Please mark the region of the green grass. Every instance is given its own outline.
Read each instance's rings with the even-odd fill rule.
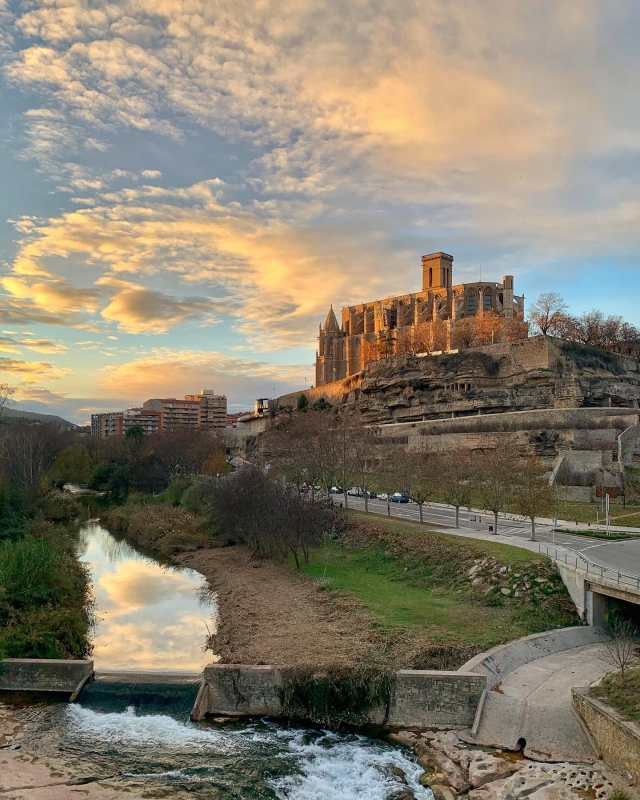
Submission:
[[[473,551],[475,557],[480,558],[487,556],[495,559],[505,566],[528,562],[535,558],[535,554],[526,549],[500,543],[473,539],[469,537],[460,537],[454,540],[463,543],[464,547]],[[452,534],[429,530],[427,525],[416,522],[391,518],[384,516],[376,516],[373,521],[370,514],[358,511],[349,511],[350,516],[360,521],[374,524],[377,528],[391,530],[398,530],[405,534],[423,539],[426,535],[435,542],[440,542],[452,543]]]
[[[383,551],[375,549],[350,550],[337,543],[332,543],[313,553],[309,563],[301,568],[312,577],[325,580],[329,589],[344,592],[357,598],[374,617],[382,630],[403,628],[424,633],[435,639],[454,637],[468,644],[488,644],[524,635],[526,628],[510,608],[479,606],[462,598],[457,590],[444,587],[428,588],[411,585],[418,577],[419,566],[413,569],[403,566],[403,561],[385,555]]]
[[[591,691],[593,695],[602,699],[619,711],[622,716],[636,722],[640,722],[640,668],[635,668],[625,673],[625,683],[621,683],[619,674],[611,675],[605,678],[600,685]]]
[[[597,524],[597,519],[596,507],[600,506],[599,520],[600,524],[604,525],[604,500],[598,503],[568,502],[560,499],[557,505],[557,519],[573,522]],[[625,507],[621,501],[610,503],[610,515],[614,526],[640,527],[640,508],[629,504]],[[560,486],[559,493],[561,499],[562,489]]]

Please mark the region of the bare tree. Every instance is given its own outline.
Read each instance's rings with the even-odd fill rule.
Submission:
[[[423,507],[435,491],[437,480],[437,456],[424,451],[408,451],[406,458],[407,469],[410,476],[407,493],[419,507],[419,521],[423,524]]]
[[[512,504],[515,512],[528,520],[531,526],[531,541],[536,541],[536,517],[548,515],[552,511],[554,500],[554,488],[549,484],[547,467],[534,456],[524,461],[520,460],[513,468],[513,483]]]
[[[560,318],[566,314],[568,307],[561,295],[556,292],[546,292],[541,294],[535,302],[530,305],[529,312],[529,318],[535,329],[544,335],[553,335]]]
[[[637,646],[638,628],[632,620],[623,618],[616,614],[611,614],[605,629],[607,637],[601,657],[607,664],[620,672],[621,682],[625,683],[625,672],[636,659],[635,651]]]
[[[0,416],[4,409],[12,402],[12,398],[15,390],[6,383],[0,383]]]
[[[512,440],[493,450],[486,451],[474,457],[473,483],[476,488],[484,509],[493,513],[494,517],[493,534],[498,534],[498,516],[501,511],[505,511],[513,495],[514,485],[514,472],[517,466],[519,454]]]
[[[440,455],[439,460],[437,474],[438,487],[444,501],[455,508],[455,527],[459,529],[459,515],[460,507],[470,505],[472,496],[473,482],[472,478],[473,472],[472,460],[468,450],[452,450]]]

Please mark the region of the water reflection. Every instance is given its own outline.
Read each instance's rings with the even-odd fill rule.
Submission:
[[[94,659],[97,669],[146,669],[199,670],[214,659],[210,653],[203,652],[202,646],[212,625],[211,619],[216,607],[205,590],[206,586],[203,576],[192,570],[163,566],[151,558],[142,555],[125,542],[117,540],[95,520],[81,525],[79,536],[79,557],[91,566],[98,620],[94,637]]]

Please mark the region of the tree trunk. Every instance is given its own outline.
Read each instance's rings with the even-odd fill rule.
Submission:
[[[536,532],[535,521],[535,517],[531,516],[531,541],[536,541]]]
[[[455,527],[459,529],[459,506],[455,506]]]
[[[312,503],[315,502],[315,487],[316,486],[312,485],[311,490],[311,499]]]
[[[493,534],[497,536],[498,526],[498,519],[499,511],[495,511],[494,514],[494,529]]]
[[[420,523],[423,523],[423,504],[421,503],[419,503],[419,519]]]
[[[346,489],[343,493],[344,499],[344,504],[345,512],[348,508],[348,497]]]
[[[391,508],[389,499],[387,499],[387,516],[390,517],[391,517],[390,508]]]
[[[364,496],[365,512],[368,513],[368,494],[367,490],[364,490]]]

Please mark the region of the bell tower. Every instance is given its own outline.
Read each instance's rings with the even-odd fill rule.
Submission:
[[[452,272],[453,256],[447,254],[443,252],[439,252],[422,256],[423,274],[423,291],[441,289],[447,290],[451,288],[452,284]]]

